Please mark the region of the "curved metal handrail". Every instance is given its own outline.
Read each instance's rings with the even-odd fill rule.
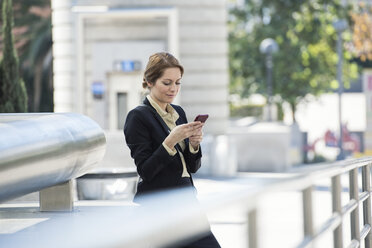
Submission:
[[[103,131],[95,121],[83,115],[74,113],[64,113],[62,114],[50,113],[45,114],[37,113],[35,114],[0,114],[0,202],[8,200],[22,195],[40,190],[69,180],[75,178],[84,174],[97,164],[103,157],[105,151],[106,139]]]

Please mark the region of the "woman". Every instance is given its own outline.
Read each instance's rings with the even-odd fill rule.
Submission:
[[[135,162],[140,179],[136,190],[135,201],[139,202],[139,196],[148,193],[165,189],[184,187],[194,188],[191,173],[195,173],[201,166],[201,155],[200,143],[203,137],[202,132],[203,123],[199,122],[200,121],[188,123],[183,109],[179,106],[171,104],[179,91],[184,70],[175,57],[168,53],[156,53],[149,57],[149,60],[145,70],[142,87],[148,89],[149,93],[141,105],[132,110],[128,113],[124,128],[124,133],[127,144],[131,151],[131,155]],[[212,233],[209,233],[207,236],[186,247],[220,247]]]

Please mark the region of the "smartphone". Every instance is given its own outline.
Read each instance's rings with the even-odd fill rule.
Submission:
[[[203,123],[208,119],[209,115],[207,114],[201,114],[197,115],[194,121],[199,121]]]

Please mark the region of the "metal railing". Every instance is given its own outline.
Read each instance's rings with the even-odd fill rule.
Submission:
[[[371,215],[371,173],[370,168],[372,164],[372,157],[366,157],[368,158],[343,160],[338,162],[315,165],[303,167],[293,171],[286,177],[267,184],[256,187],[238,190],[217,195],[207,198],[201,200],[202,205],[207,212],[225,208],[231,206],[238,205],[246,211],[248,222],[248,248],[261,248],[259,237],[262,237],[258,227],[261,221],[257,214],[260,210],[258,203],[260,198],[267,194],[275,192],[292,191],[300,191],[302,195],[303,229],[303,239],[295,247],[299,248],[310,247],[317,247],[316,242],[325,234],[332,232],[334,248],[353,247],[361,247],[372,248]],[[314,221],[314,217],[313,194],[316,183],[328,178],[331,182],[332,212],[328,219],[322,221],[321,227],[315,228]],[[349,179],[349,201],[343,205],[341,203],[341,197],[342,191],[341,176],[347,172]],[[343,236],[343,229],[344,219],[350,216],[350,221],[351,241],[345,240]],[[362,226],[359,220],[361,213],[363,221]],[[361,182],[359,180],[359,170],[361,174]],[[362,214],[358,209],[362,205]],[[359,183],[361,183],[361,189],[359,187]]]
[[[221,209],[227,206],[237,204],[243,205],[247,212],[249,233],[248,238],[249,248],[257,248],[261,247],[259,237],[261,236],[258,227],[260,220],[257,214],[260,210],[257,203],[260,198],[269,193],[287,191],[300,191],[302,195],[303,233],[303,239],[295,247],[299,248],[310,247],[316,247],[317,240],[327,233],[333,232],[333,248],[354,247],[360,247],[363,242],[365,248],[372,248],[371,219],[371,174],[370,169],[372,162],[372,158],[368,158],[345,160],[337,162],[303,167],[294,172],[289,174],[287,178],[250,190],[242,196],[235,195],[225,196],[227,200],[218,203],[218,200],[211,201],[207,200],[207,209],[211,210],[217,207]],[[315,184],[323,179],[331,179],[332,214],[328,219],[322,221],[321,227],[315,228],[314,221],[314,211],[313,196]],[[349,201],[343,205],[341,203],[341,196],[342,192],[341,177],[344,173],[349,173]],[[344,240],[343,233],[343,227],[344,219],[350,215],[351,242]],[[363,206],[363,226],[360,226],[359,220],[360,216],[359,207]],[[361,190],[359,188],[358,170],[361,170],[362,185]]]
[[[218,201],[207,203],[207,209],[222,208],[232,204],[245,204],[248,216],[248,224],[249,234],[248,236],[249,248],[256,248],[261,247],[258,239],[259,235],[257,226],[260,221],[257,217],[257,212],[260,210],[257,204],[257,199],[270,192],[287,191],[301,191],[303,200],[302,204],[303,212],[303,231],[304,237],[296,247],[300,248],[305,247],[313,247],[318,239],[328,232],[333,232],[333,248],[354,247],[360,247],[363,242],[365,248],[372,248],[371,219],[371,174],[370,169],[372,162],[372,158],[364,158],[362,159],[346,160],[329,164],[324,164],[316,166],[311,166],[300,169],[291,177],[263,186],[258,189],[254,189],[242,196],[235,196],[231,195],[227,201],[218,203]],[[324,220],[319,228],[315,228],[314,221],[313,193],[316,182],[322,179],[331,179],[332,213],[328,219]],[[342,191],[341,180],[341,176],[345,173],[349,173],[349,201],[343,205],[341,203],[341,195]],[[343,223],[346,216],[350,216],[351,241],[343,240]],[[359,207],[362,206],[363,225],[361,226],[359,222],[360,214]],[[358,170],[361,170],[361,191],[359,188]]]
[[[72,179],[84,174],[97,164],[103,157],[105,150],[106,139],[102,129],[94,121],[87,117],[76,113],[66,113],[62,114],[48,113],[43,114],[38,113],[34,114],[0,114],[0,203],[13,198],[50,187],[59,184],[67,182]]]
[[[242,187],[206,196],[200,199],[200,204],[193,204],[188,197],[189,192],[179,191],[166,192],[149,196],[147,200],[149,208],[141,208],[134,206],[124,206],[96,207],[95,212],[91,210],[80,216],[75,214],[57,218],[57,222],[46,224],[40,228],[31,230],[45,237],[41,240],[26,232],[23,237],[14,235],[4,243],[9,247],[15,247],[32,242],[39,247],[99,247],[150,247],[174,247],[181,241],[193,239],[202,233],[208,231],[208,225],[205,220],[202,209],[207,212],[223,210],[231,206],[237,206],[244,211],[248,219],[248,248],[261,248],[260,238],[267,234],[260,234],[259,226],[262,221],[259,217],[260,207],[258,201],[263,197],[274,192],[292,191],[301,192],[302,196],[303,222],[303,237],[295,247],[316,247],[317,240],[324,235],[331,232],[334,240],[333,248],[354,247],[371,247],[371,170],[372,158],[362,158],[300,168],[296,171],[289,172],[286,177],[253,187]],[[332,212],[329,218],[323,220],[319,228],[314,226],[314,214],[313,199],[314,187],[318,181],[324,179],[331,180]],[[346,172],[349,176],[349,190],[350,200],[342,206],[341,197],[342,191],[341,178]],[[344,219],[350,216],[351,241],[342,238]],[[359,225],[359,216],[363,215],[363,226]],[[359,189],[359,169],[361,174],[361,189]],[[359,206],[363,207],[362,213],[359,212]],[[57,228],[63,226],[63,230]],[[279,243],[277,247],[283,247]]]
[[[360,247],[363,240],[366,248],[372,248],[371,219],[371,176],[370,169],[372,160],[370,158],[351,161],[344,161],[312,171],[305,176],[309,183],[305,183],[301,186],[303,197],[304,235],[304,239],[298,247],[307,247],[317,240],[317,238],[329,231],[333,231],[334,248],[349,247]],[[332,216],[324,222],[322,226],[316,231],[313,224],[313,210],[312,205],[313,179],[330,178],[332,183]],[[344,172],[349,174],[349,193],[350,199],[346,204],[342,206],[341,201],[341,194],[342,190],[341,183],[341,176]],[[348,243],[343,240],[343,218],[350,215],[350,219],[351,241]],[[359,217],[360,213],[358,208],[361,204],[363,207],[363,226],[360,228]],[[361,169],[362,179],[362,188],[360,193],[358,178],[358,170]]]

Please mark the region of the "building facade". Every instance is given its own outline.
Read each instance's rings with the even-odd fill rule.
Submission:
[[[120,129],[126,113],[141,101],[141,87],[143,70],[149,55],[157,51],[167,51],[174,54],[185,68],[185,73],[180,94],[177,100],[186,110],[189,120],[201,113],[208,113],[210,117],[205,132],[216,135],[225,133],[229,114],[228,107],[228,55],[227,32],[227,12],[225,0],[172,0],[165,1],[161,0],[116,0],[106,1],[84,0],[52,0],[53,11],[54,75],[54,98],[55,112],[78,112],[92,117],[106,130]]]
[[[213,137],[226,134],[229,114],[228,101],[228,52],[227,9],[225,0],[112,0],[105,1],[89,0],[52,0],[54,95],[55,112],[77,112],[88,116],[97,121],[106,132],[107,142],[107,151],[103,163],[109,167],[121,164],[133,164],[128,151],[124,144],[122,130],[127,112],[142,102],[144,96],[142,90],[142,76],[149,56],[153,53],[160,51],[170,52],[178,58],[185,69],[181,91],[175,102],[182,105],[191,121],[197,114],[210,114],[204,133]]]

